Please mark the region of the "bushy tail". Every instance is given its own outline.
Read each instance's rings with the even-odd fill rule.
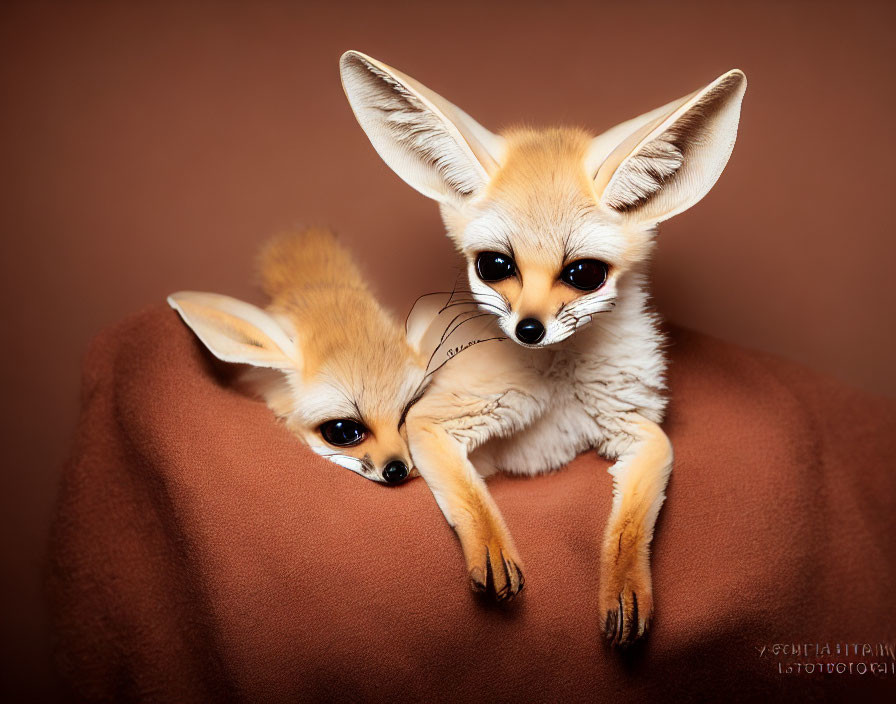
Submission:
[[[311,228],[303,231],[290,231],[274,237],[262,249],[259,255],[258,264],[262,288],[274,301],[298,289],[313,286],[333,286],[367,289],[362,276],[351,255],[331,231],[325,228]]]

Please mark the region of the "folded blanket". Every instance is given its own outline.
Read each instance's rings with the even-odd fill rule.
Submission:
[[[273,418],[266,406],[229,388],[226,374],[167,306],[159,305],[103,333],[92,344],[85,366],[81,421],[72,459],[66,467],[53,540],[51,581],[60,667],[73,695],[87,700],[246,701],[640,701],[648,697],[755,699],[784,694],[795,699],[883,696],[896,691],[892,646],[896,616],[896,544],[893,533],[896,511],[896,404],[852,391],[791,364],[679,329],[671,335],[670,413],[664,427],[674,443],[676,461],[654,543],[655,620],[646,642],[624,653],[604,646],[596,604],[599,542],[612,498],[608,462],[589,452],[558,473],[534,478],[497,477],[489,483],[525,561],[526,591],[506,607],[483,602],[469,591],[459,544],[421,479],[394,488],[375,484],[314,455]]]

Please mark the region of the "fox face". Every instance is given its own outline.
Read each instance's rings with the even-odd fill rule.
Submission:
[[[373,481],[397,484],[414,474],[404,422],[408,411],[420,396],[424,387],[424,368],[418,356],[390,320],[372,320],[358,327],[341,327],[328,332],[317,329],[312,340],[306,340],[300,352],[301,367],[272,377],[270,370],[250,370],[242,379],[243,387],[262,396],[290,430],[304,440],[314,452]],[[341,292],[341,305],[357,311],[359,293]],[[294,327],[291,316],[275,311],[286,329]],[[370,328],[381,322],[384,327],[374,332]],[[330,326],[335,322],[322,316]],[[297,332],[292,339],[303,340]]]
[[[445,208],[449,232],[467,261],[469,285],[480,306],[494,313],[504,333],[521,344],[534,347],[552,344],[566,339],[598,313],[612,309],[616,296],[616,283],[620,274],[647,256],[649,240],[616,226],[599,208],[583,166],[590,138],[576,130],[556,130],[547,134],[525,130],[508,133],[503,164],[490,181],[481,197],[457,213]]]
[[[356,117],[380,156],[408,184],[439,203],[447,232],[466,260],[470,287],[480,307],[496,316],[504,334],[523,346],[540,347],[560,342],[615,305],[620,279],[628,272],[642,268],[651,252],[656,225],[697,203],[716,182],[729,158],[735,140],[746,79],[741,71],[732,70],[698,91],[595,136],[577,128],[515,129],[494,135],[454,105],[410,77],[370,57],[351,50],[340,59],[343,86]]]
[[[316,453],[373,481],[396,485],[414,474],[404,423],[407,412],[423,392],[426,365],[401,328],[381,309],[361,281],[347,255],[326,233],[306,233],[302,236],[278,239],[267,248],[262,263],[262,277],[274,300],[266,311],[228,296],[186,291],[173,294],[167,300],[207,348],[222,361],[247,365],[237,384],[245,390],[264,399],[278,418]]]

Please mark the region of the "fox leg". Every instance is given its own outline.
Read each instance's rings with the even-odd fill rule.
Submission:
[[[649,547],[671,469],[673,458],[671,443],[658,425],[640,416],[635,416],[631,430],[632,442],[618,457],[616,462],[609,470],[614,480],[613,502],[601,551],[601,582],[599,600],[599,612],[604,619],[604,634],[612,644],[627,645],[643,635],[648,627],[653,608],[652,584],[649,560]]]
[[[460,541],[472,590],[490,594],[500,601],[514,597],[524,586],[522,564],[516,547],[497,506],[491,496],[481,475],[470,461],[467,445],[445,426],[445,421],[422,412],[415,407],[410,413],[407,421],[409,445],[415,465],[428,486],[447,521],[455,531]]]

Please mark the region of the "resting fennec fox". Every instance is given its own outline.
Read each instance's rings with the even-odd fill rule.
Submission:
[[[506,599],[522,587],[521,559],[482,478],[495,470],[529,475],[555,469],[590,447],[613,461],[614,498],[602,543],[598,603],[606,637],[615,644],[630,643],[645,633],[654,607],[648,551],[672,465],[672,446],[660,426],[666,406],[663,340],[648,302],[646,273],[657,224],[693,206],[711,189],[727,163],[735,141],[746,79],[740,70],[729,71],[698,91],[595,136],[576,128],[514,129],[495,135],[457,107],[412,78],[366,55],[351,50],[341,58],[342,83],[355,115],[379,155],[409,185],[439,203],[447,233],[466,260],[471,298],[462,302],[489,314],[492,330],[478,332],[478,339],[493,339],[469,348],[438,371],[424,397],[409,412],[407,423],[411,456],[449,523],[458,533],[473,587]],[[417,315],[424,320],[446,303],[426,298]],[[493,340],[502,335],[518,344]]]

